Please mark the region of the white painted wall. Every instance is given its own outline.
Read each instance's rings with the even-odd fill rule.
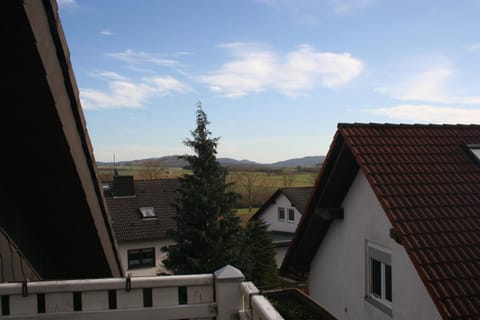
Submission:
[[[294,233],[300,220],[301,215],[297,208],[293,207],[291,202],[285,195],[281,193],[277,198],[275,202],[268,207],[263,213],[260,218],[262,219],[269,225],[268,230],[271,231],[277,231]],[[285,221],[278,221],[278,210],[279,206],[285,208]],[[288,221],[288,208],[293,208],[295,213],[295,218],[294,222]]]
[[[118,243],[119,251],[123,267],[126,273],[129,274],[129,273],[133,276],[152,276],[157,275],[157,273],[166,271],[162,262],[168,255],[160,249],[164,246],[174,244],[173,240],[164,239],[162,240],[136,241],[122,242]],[[134,269],[130,270],[128,268],[128,250],[137,249],[150,248],[155,246],[156,265],[155,267],[149,268]]]
[[[360,170],[343,202],[345,216],[343,220],[335,220],[331,225],[312,261],[309,279],[310,296],[324,306],[340,320],[345,319],[384,320],[389,319],[441,319],[439,314],[428,293],[415,270],[404,249],[388,236],[391,225],[386,216],[363,173]],[[388,315],[366,300],[367,289],[366,276],[366,244],[368,240],[390,250],[392,262],[392,316]]]
[[[277,268],[280,268],[283,262],[285,256],[288,249],[288,246],[277,246],[274,248],[275,252],[275,260]]]

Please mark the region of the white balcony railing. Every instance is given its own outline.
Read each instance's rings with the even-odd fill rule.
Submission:
[[[242,306],[239,314],[241,319],[244,320],[250,319],[253,320],[278,320],[283,319],[279,313],[276,310],[264,296],[260,295],[260,292],[252,282],[241,282],[240,289],[242,297]]]
[[[278,320],[282,318],[251,282],[244,282],[244,276],[237,268],[226,266],[213,274],[146,277],[118,278],[84,280],[44,281],[21,283],[10,283],[0,284],[0,318],[11,319],[132,319],[136,320],[149,319],[210,319],[214,317],[220,320],[235,317],[246,319]]]

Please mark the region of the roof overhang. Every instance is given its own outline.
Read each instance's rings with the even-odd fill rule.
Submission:
[[[303,279],[308,274],[311,262],[332,221],[343,218],[343,211],[341,207],[342,202],[352,183],[359,169],[358,164],[339,131],[338,130],[322,167],[299,225],[282,264],[280,270],[283,275],[299,279]]]
[[[0,216],[0,224],[40,274],[47,279],[83,278],[119,276],[123,274],[114,236],[98,179],[91,146],[80,104],[78,90],[70,62],[68,49],[58,15],[56,2],[52,0],[26,0],[22,1],[8,1],[3,4],[4,14],[2,22],[5,47],[2,70],[6,70],[6,87],[3,93],[1,140],[4,151],[0,161],[3,170],[0,184],[3,212]]]

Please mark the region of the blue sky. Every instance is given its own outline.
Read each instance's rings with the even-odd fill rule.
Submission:
[[[480,123],[480,0],[449,1],[333,0],[184,0],[168,1],[58,0],[60,17],[65,33],[95,156],[98,161],[112,161],[114,152],[118,161],[191,153],[182,143],[195,127],[196,102],[201,102],[211,123],[209,128],[214,137],[220,137],[218,156],[268,163],[298,157],[326,154],[338,122],[439,123]]]

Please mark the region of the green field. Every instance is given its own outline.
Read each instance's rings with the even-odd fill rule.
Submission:
[[[299,167],[295,168],[269,169],[248,170],[235,168],[230,168],[227,182],[233,183],[233,191],[237,192],[241,197],[238,204],[238,208],[259,208],[278,188],[287,187],[300,187],[313,186],[319,170],[319,167],[304,168]],[[130,165],[132,166],[117,166],[117,170],[120,175],[131,175],[138,180],[142,180],[172,178],[176,178],[189,173],[188,171],[180,168],[150,167]],[[102,181],[107,181],[111,180],[114,171],[112,166],[98,166],[98,172]],[[246,212],[240,211],[242,221],[248,220]]]
[[[249,208],[239,208],[241,209],[236,209],[236,213],[239,217],[242,222],[242,225],[245,226],[250,218],[254,215],[259,208],[252,208],[251,212],[250,210],[249,212]]]
[[[119,175],[132,175],[137,180],[147,180],[152,178],[151,173],[157,174],[155,178],[159,179],[170,178],[175,178],[180,176],[185,173],[188,173],[188,171],[181,168],[159,168],[156,171],[155,168],[151,169],[147,172],[145,166],[137,166],[131,165],[129,166],[116,166]],[[101,180],[106,181],[111,180],[115,169],[111,166],[97,166],[98,173]]]

